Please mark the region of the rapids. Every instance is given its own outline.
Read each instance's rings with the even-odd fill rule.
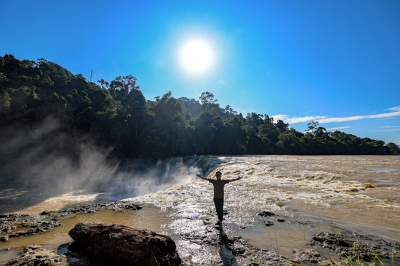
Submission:
[[[152,209],[147,222],[152,225],[153,230],[171,235],[177,241],[178,251],[183,259],[205,264],[213,255],[213,250],[198,251],[196,244],[180,239],[178,235],[187,234],[199,229],[198,224],[203,223],[201,218],[214,212],[211,184],[194,176],[199,172],[211,178],[218,169],[223,172],[222,178],[232,179],[243,175],[242,180],[226,185],[224,208],[227,212],[224,222],[227,234],[242,236],[256,247],[269,249],[289,258],[293,256],[292,249],[297,248],[304,248],[314,234],[324,231],[337,232],[346,229],[366,235],[373,235],[388,241],[400,241],[400,156],[269,156],[206,156],[174,158],[159,163],[158,170],[151,169],[145,174],[124,173],[93,186],[80,186],[79,190],[60,190],[56,193],[50,188],[44,189],[39,187],[29,188],[29,183],[19,184],[2,176],[0,187],[0,212],[37,213],[46,210],[62,209],[71,205],[124,199],[145,205],[154,205],[161,218],[167,216],[155,224],[153,220],[157,217]],[[120,223],[141,227],[146,225],[146,217],[141,214],[141,223],[134,223],[127,214],[126,222],[123,218]],[[66,243],[66,238],[56,234],[52,240],[38,241],[45,244],[49,242]],[[256,215],[267,210],[274,212],[275,216],[266,218]],[[10,240],[6,247],[18,247],[17,241]],[[266,219],[274,223],[271,227],[264,225]],[[4,244],[0,244],[0,249],[4,248]],[[91,214],[87,215],[89,221]]]
[[[400,241],[400,156],[366,156],[239,156],[237,157],[212,157],[208,160],[219,159],[221,164],[209,174],[210,178],[216,170],[223,171],[223,177],[228,179],[243,176],[242,180],[226,185],[224,209],[228,210],[225,223],[238,234],[248,239],[255,247],[271,249],[290,258],[293,248],[303,248],[313,234],[323,231],[339,232],[344,229],[364,234],[369,234],[391,241]],[[139,203],[152,203],[164,210],[173,210],[176,220],[169,226],[180,231],[185,231],[185,221],[177,218],[194,219],[203,213],[213,211],[212,192],[212,185],[205,181],[199,181],[131,199]],[[274,222],[275,226],[267,227],[256,214],[264,210],[269,210],[283,217],[286,223]]]

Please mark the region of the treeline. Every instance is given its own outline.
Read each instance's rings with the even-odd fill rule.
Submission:
[[[315,122],[309,123],[309,130],[304,133],[295,130],[281,120],[274,121],[272,117],[251,112],[245,116],[236,112],[229,106],[222,108],[211,92],[203,92],[199,100],[184,98],[174,98],[170,92],[151,100],[146,100],[139,88],[136,78],[130,75],[119,77],[112,81],[99,80],[97,84],[86,80],[81,74],[75,75],[61,66],[43,59],[35,61],[18,59],[8,54],[0,58],[0,126],[2,130],[10,126],[19,125],[18,129],[23,130],[31,141],[38,141],[29,130],[51,115],[59,121],[62,127],[57,130],[67,134],[67,141],[71,142],[85,131],[99,145],[106,147],[113,147],[113,156],[122,159],[141,157],[158,158],[173,156],[197,154],[224,154],[228,155],[253,154],[300,154],[309,155],[348,154],[361,155],[374,154],[378,155],[400,154],[400,148],[394,143],[386,144],[382,141],[359,137],[339,131],[329,132]]]

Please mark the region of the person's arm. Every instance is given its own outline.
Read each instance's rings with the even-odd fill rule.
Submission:
[[[235,179],[226,180],[229,182],[231,182],[239,180],[243,178],[244,177],[239,177]]]
[[[208,179],[204,177],[199,174],[196,174],[196,176],[205,180],[209,180]]]

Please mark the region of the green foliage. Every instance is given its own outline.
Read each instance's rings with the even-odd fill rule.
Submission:
[[[400,147],[394,143],[392,142],[388,143],[385,147],[386,147],[390,149],[390,153],[393,154],[400,155]]]
[[[339,131],[329,132],[314,121],[310,122],[305,134],[297,131],[281,120],[276,121],[267,115],[250,113],[245,117],[233,110],[231,106],[221,108],[211,92],[203,92],[197,100],[183,97],[176,100],[169,91],[161,97],[155,97],[155,101],[146,100],[141,92],[134,75],[120,76],[109,82],[102,79],[98,81],[99,85],[87,81],[81,74],[75,75],[58,65],[41,58],[35,61],[17,59],[11,55],[4,55],[0,60],[0,126],[4,127],[19,124],[24,125],[19,129],[27,131],[32,126],[40,123],[49,116],[57,118],[61,125],[60,130],[66,132],[69,137],[68,142],[73,142],[74,138],[83,132],[89,135],[98,145],[114,148],[113,155],[124,160],[140,156],[155,158],[170,156],[197,154],[400,154],[400,148],[394,143],[386,144],[382,141],[359,137]]]
[[[11,105],[11,98],[8,92],[4,90],[0,96],[0,112],[3,113],[7,112],[10,109]]]

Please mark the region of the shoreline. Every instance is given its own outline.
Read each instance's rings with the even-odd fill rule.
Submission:
[[[248,263],[261,262],[257,265],[263,265],[263,263],[274,262],[274,265],[285,265],[303,263],[311,263],[319,265],[334,265],[346,260],[346,256],[357,257],[366,262],[372,257],[376,255],[390,262],[391,255],[395,262],[400,262],[400,242],[392,243],[370,235],[363,235],[343,229],[341,233],[321,232],[309,240],[305,248],[294,250],[294,259],[285,258],[273,250],[254,248],[246,238],[236,235],[237,231],[226,225],[223,232],[213,229],[214,214],[205,212],[200,214],[198,218],[188,217],[179,217],[179,212],[172,215],[172,223],[168,225],[172,231],[172,238],[177,242],[178,252],[182,253],[182,259],[185,265],[195,265],[201,258],[206,265],[206,258],[202,258],[202,254],[195,257],[194,253],[199,253],[197,249],[203,250],[205,254],[213,253],[218,248],[219,258],[216,262],[225,265],[229,262],[236,261],[237,265]],[[56,211],[44,211],[39,214],[30,215],[18,214],[0,214],[1,241],[11,241],[16,237],[22,238],[28,236],[51,231],[57,227],[62,226],[62,220],[80,214],[90,215],[103,210],[124,211],[139,211],[143,208],[143,204],[138,204],[134,201],[123,200],[106,203],[88,204]],[[69,243],[64,243],[55,250],[51,251],[56,254],[60,247],[65,251],[65,256],[71,260],[72,256],[76,260],[77,255],[68,251]],[[267,227],[268,215],[259,215],[261,219],[265,219]],[[337,254],[338,259],[330,260],[330,254]],[[1,248],[0,252],[11,252]],[[394,253],[389,253],[391,248]],[[149,203],[156,208],[160,208]],[[275,216],[277,221],[279,216]]]

